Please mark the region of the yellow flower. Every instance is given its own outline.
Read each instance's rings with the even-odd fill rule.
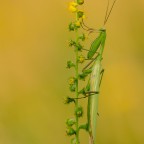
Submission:
[[[83,63],[85,61],[85,57],[82,55],[80,55],[78,59],[79,63]]]
[[[76,21],[75,24],[77,27],[80,27],[80,21]]]
[[[73,77],[72,76],[69,80],[69,85],[73,85],[75,82],[75,78]]]
[[[84,94],[87,96],[89,96],[89,93]]]
[[[84,15],[80,18],[79,17],[79,21],[81,21],[87,17]]]
[[[71,5],[69,7],[69,11],[74,12],[78,11],[77,10],[77,8]]]
[[[78,11],[77,10],[77,6],[79,5],[75,2],[70,2],[69,5],[69,11],[74,12]]]
[[[75,2],[70,2],[70,6],[71,5],[75,7],[79,5]]]
[[[85,19],[87,17],[84,15],[83,14],[82,19]]]

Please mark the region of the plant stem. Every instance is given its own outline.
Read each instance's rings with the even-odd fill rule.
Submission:
[[[75,73],[76,77],[76,93],[75,93],[77,99],[78,97],[79,93],[78,95],[78,48],[76,48],[75,55],[76,59],[75,57],[76,61]],[[76,117],[76,144],[79,144],[79,120],[77,116]],[[78,34],[78,29],[76,32],[76,44],[78,44],[78,39],[79,35]],[[75,105],[75,109],[79,108],[78,107],[78,98],[77,100],[76,98]],[[76,22],[78,20],[78,16],[76,12]],[[77,0],[76,0],[76,4],[77,2]]]
[[[77,61],[78,57],[78,50],[76,50],[76,80],[77,78],[76,83],[76,99],[77,97],[78,98],[78,59]],[[79,144],[79,126],[78,122],[79,122],[77,115],[76,117],[76,138],[77,144]],[[75,104],[76,110],[78,107],[78,99],[75,100],[77,101],[75,102],[76,106]]]

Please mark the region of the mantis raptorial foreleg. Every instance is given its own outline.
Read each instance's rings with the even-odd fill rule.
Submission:
[[[92,60],[81,70],[83,71],[87,69],[97,58],[99,55],[98,51],[97,53],[98,53],[96,57],[92,59],[92,58],[88,60]]]

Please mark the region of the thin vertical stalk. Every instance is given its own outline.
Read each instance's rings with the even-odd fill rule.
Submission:
[[[78,97],[78,48],[76,48],[75,53],[75,59],[76,63],[75,70],[76,84],[76,94],[75,92],[76,98],[79,98]],[[77,144],[79,144],[79,120],[77,116],[75,116],[76,118],[76,140]],[[78,44],[78,39],[79,35],[78,34],[78,30],[76,30],[76,44]],[[79,108],[78,107],[78,99],[77,99],[76,100],[75,105],[75,109]],[[78,20],[78,16],[76,12],[76,22]],[[77,0],[76,1],[77,3]]]

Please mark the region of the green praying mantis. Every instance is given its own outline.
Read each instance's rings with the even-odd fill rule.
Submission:
[[[78,92],[78,96],[80,94],[84,94],[84,97],[80,97],[72,98],[68,97],[68,102],[76,102],[75,99],[80,99],[88,97],[87,114],[87,123],[83,125],[79,126],[78,131],[75,132],[76,135],[80,128],[81,129],[85,129],[89,134],[89,144],[96,144],[96,131],[97,115],[99,115],[98,112],[98,103],[100,87],[104,71],[103,67],[101,62],[103,58],[103,53],[105,45],[106,37],[106,30],[104,27],[98,30],[96,30],[92,28],[90,28],[84,24],[83,20],[82,19],[81,27],[89,32],[89,34],[96,31],[99,33],[98,37],[93,41],[91,45],[89,50],[82,48],[84,50],[88,51],[87,56],[87,60],[90,60],[90,62],[82,69],[84,76],[90,74],[90,76],[87,84],[85,88]],[[105,16],[104,25],[105,26],[108,20],[113,8],[116,1],[117,0],[114,0],[109,12],[108,13],[109,5],[109,0],[108,1],[108,3]],[[79,144],[78,139],[77,140],[77,144]]]
[[[82,70],[88,69],[86,68],[92,64],[93,65],[89,68],[92,70],[87,86],[87,90],[88,88],[89,92],[94,92],[88,96],[87,116],[87,129],[89,133],[89,140],[90,138],[89,144],[96,144],[96,124],[98,112],[98,100],[100,87],[102,78],[104,71],[104,70],[102,67],[101,60],[102,62],[102,57],[105,45],[106,37],[106,29],[102,28],[96,31],[100,32],[99,33],[98,37],[95,39],[91,45],[90,49],[87,54],[87,58],[92,61]],[[104,23],[104,27],[110,15],[116,1],[117,0],[114,0],[114,1],[110,10],[108,14],[109,2],[108,0],[108,3],[105,18]],[[83,25],[87,28],[90,33],[96,30],[93,29],[91,28],[88,28],[83,22]],[[93,58],[96,53],[97,53],[97,56],[94,58]]]

